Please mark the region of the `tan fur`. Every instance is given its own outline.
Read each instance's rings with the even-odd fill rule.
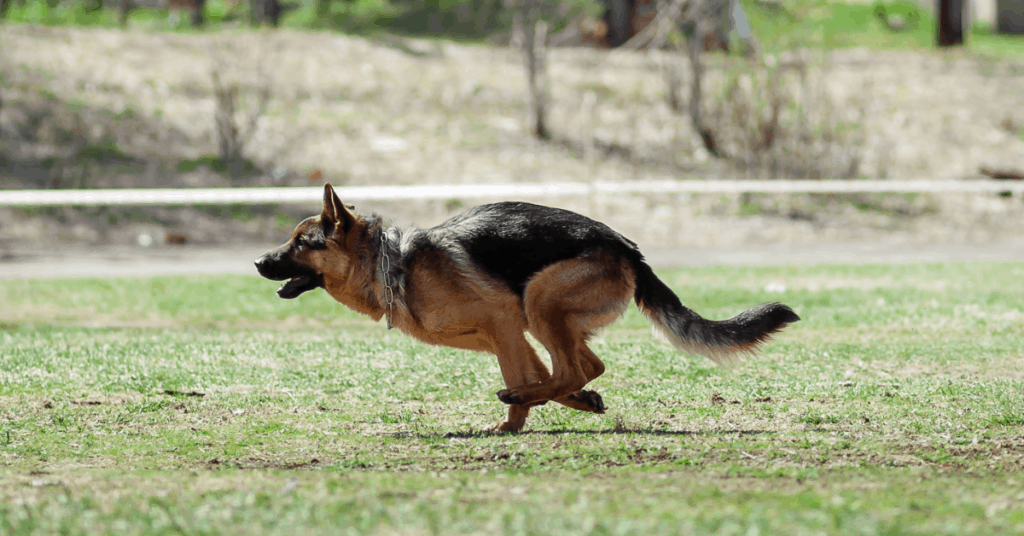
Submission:
[[[600,394],[583,388],[604,373],[605,365],[587,344],[592,334],[619,318],[632,300],[674,346],[724,363],[743,353],[751,353],[782,328],[801,319],[790,307],[780,303],[764,303],[723,321],[710,321],[685,307],[644,261],[635,244],[599,223],[564,211],[517,202],[482,206],[428,230],[386,227],[376,215],[364,218],[342,203],[328,183],[324,188],[323,213],[299,223],[288,242],[257,259],[255,268],[264,278],[284,282],[276,294],[288,300],[323,287],[335,300],[378,321],[387,317],[388,325],[427,343],[495,354],[506,386],[495,395],[509,406],[507,419],[495,428],[504,431],[521,431],[531,407],[553,401],[576,410],[601,413],[606,409]],[[527,340],[527,332],[540,342],[552,359],[550,371]],[[582,233],[595,233],[588,246],[579,246]],[[555,224],[544,219],[552,214],[558,214]],[[554,247],[543,238],[554,233]],[[507,224],[500,234],[488,234]]]
[[[504,431],[518,431],[523,427],[531,406],[553,401],[577,410],[603,413],[603,404],[596,394],[581,389],[604,372],[605,366],[586,344],[593,332],[611,323],[623,313],[635,291],[634,274],[628,263],[611,255],[591,255],[558,262],[537,273],[526,286],[523,299],[487,274],[468,269],[446,254],[438,251],[421,253],[405,273],[405,291],[392,308],[391,321],[396,329],[428,343],[496,354],[506,388],[497,394],[511,399],[507,420],[495,428]],[[321,220],[334,227],[334,233],[326,233],[326,249],[302,249],[292,260],[323,275],[323,287],[337,301],[378,321],[387,314],[385,290],[378,277],[378,267],[366,260],[375,258],[374,244],[369,244],[367,222],[339,203],[329,185],[325,190],[324,212],[318,217],[301,222],[283,248],[289,248],[321,226]],[[529,331],[551,354],[552,371],[547,368],[525,337]]]

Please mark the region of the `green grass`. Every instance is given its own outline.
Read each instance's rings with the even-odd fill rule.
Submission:
[[[275,284],[255,277],[170,277],[130,279],[0,281],[0,532],[7,534],[338,534],[1001,534],[1024,531],[1024,439],[1024,264],[1011,262],[860,266],[712,267],[660,272],[686,304],[710,318],[724,318],[759,302],[779,300],[793,306],[804,319],[777,337],[758,358],[730,370],[679,354],[650,337],[648,325],[634,309],[592,344],[609,368],[593,385],[611,408],[606,415],[581,414],[552,404],[533,410],[525,433],[506,436],[485,431],[502,418],[505,407],[493,397],[502,384],[492,356],[423,345],[345,310],[319,291],[288,302],[274,297]],[[785,285],[784,293],[765,292],[768,282]]]
[[[130,163],[134,161],[133,157],[125,153],[114,140],[104,140],[99,143],[87,144],[80,148],[75,155],[75,159],[80,162],[91,161],[105,163],[117,162],[124,163]]]
[[[935,19],[916,2],[909,0],[870,3],[823,0],[794,0],[780,4],[743,0],[743,6],[754,33],[767,51],[778,51],[804,47],[828,49],[854,47],[883,49],[934,50],[936,37]],[[309,29],[330,29],[353,33],[374,34],[381,32],[400,33],[451,39],[485,41],[489,33],[506,28],[511,17],[490,4],[486,31],[455,14],[455,6],[468,1],[474,14],[487,2],[472,0],[460,2],[393,2],[386,0],[353,0],[332,3],[330,12],[321,16],[316,13],[313,2],[306,2],[282,19],[282,27]],[[53,7],[43,0],[26,0],[22,3],[12,0],[6,16],[6,20],[32,24],[118,27],[117,12],[112,8],[97,10],[94,2],[60,3]],[[967,51],[997,58],[1015,59],[1024,55],[1024,40],[1018,36],[993,34],[984,21],[969,30]],[[136,8],[130,14],[129,25],[153,30],[196,31],[185,21],[173,26],[168,20],[167,10]],[[205,11],[208,25],[245,21],[244,9],[229,10],[222,0],[210,0]],[[903,16],[909,22],[907,31],[895,32],[886,29],[874,15],[877,5],[885,6],[887,13]],[[563,2],[575,12],[583,11],[599,17],[603,10],[600,3],[587,0]],[[445,29],[439,34],[431,32],[428,21],[433,14]]]
[[[301,2],[298,8],[286,14],[280,22],[283,27],[311,29],[328,29],[362,33],[386,30],[422,34],[427,33],[427,18],[432,9],[437,10],[437,5],[432,7],[426,2],[389,2],[385,0],[353,0],[341,2],[332,2],[328,13],[318,16],[313,2]],[[69,26],[120,27],[115,3],[107,2],[107,9],[97,9],[98,3],[90,1],[51,4],[45,0],[12,0],[4,18],[13,22],[53,26]],[[153,30],[192,32],[198,31],[190,25],[188,13],[184,10],[175,25],[170,22],[168,9],[136,7],[129,14],[128,25]],[[244,7],[231,8],[222,0],[210,0],[204,11],[206,26],[233,23],[248,24],[247,16]],[[445,24],[444,36],[481,39],[485,37],[469,22],[452,20],[452,9],[456,3],[445,3],[440,7],[442,20]],[[492,12],[487,19],[491,30],[501,21],[492,3]],[[479,9],[480,0],[473,1],[474,9]]]
[[[96,9],[97,3],[92,1],[54,3],[52,7],[45,0],[12,0],[4,18],[12,22],[51,26],[72,26],[119,27],[118,13],[116,9],[117,2],[106,2],[107,9]],[[168,9],[157,9],[142,7],[136,7],[131,10],[129,17],[129,25],[158,30],[195,31],[190,27],[187,11],[179,17],[180,22],[176,25],[169,22]],[[217,24],[237,20],[240,15],[230,13],[225,3],[220,0],[212,0],[207,2],[205,12],[206,24]]]
[[[837,2],[826,0],[794,0],[780,4],[743,0],[742,4],[754,34],[767,51],[778,51],[804,47],[823,49],[865,47],[875,50],[895,49],[910,50],[932,50],[936,48],[936,21],[919,3],[909,0],[898,0],[890,2]],[[1024,55],[1024,40],[1017,36],[993,34],[986,23],[980,23],[971,29],[967,38],[967,51],[1000,58],[1015,59]],[[899,15],[912,22],[904,31],[894,32],[886,28],[875,16],[876,5],[882,5],[890,15]]]
[[[251,174],[259,172],[259,168],[251,159],[243,159],[242,161],[234,163],[226,161],[215,155],[205,155],[192,159],[183,159],[178,162],[177,169],[180,172],[192,172],[204,166],[211,171],[224,175],[241,174]]]

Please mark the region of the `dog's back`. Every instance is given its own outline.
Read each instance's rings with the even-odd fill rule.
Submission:
[[[463,250],[474,267],[505,282],[511,290],[521,297],[528,281],[544,268],[557,262],[578,257],[608,253],[633,263],[642,261],[643,257],[636,244],[604,224],[567,210],[521,202],[503,202],[479,206],[426,231],[426,235],[433,243]]]
[[[450,219],[425,233],[434,244],[443,244],[465,252],[466,259],[474,268],[502,281],[522,299],[529,281],[549,266],[565,260],[609,254],[613,258],[626,261],[634,274],[634,302],[676,348],[708,357],[719,363],[733,361],[739,354],[751,352],[781,328],[800,319],[791,309],[779,303],[766,303],[724,321],[709,321],[682,305],[678,297],[653,272],[635,243],[604,224],[571,211],[521,202],[503,202],[480,206]]]

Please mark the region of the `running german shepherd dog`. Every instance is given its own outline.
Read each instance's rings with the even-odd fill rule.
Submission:
[[[495,428],[502,431],[521,431],[531,407],[553,401],[577,410],[602,414],[606,408],[600,394],[583,388],[605,371],[605,365],[586,344],[592,333],[619,318],[632,298],[645,316],[680,350],[704,355],[721,364],[743,353],[752,353],[773,334],[800,318],[788,307],[778,303],[765,303],[725,321],[709,321],[682,305],[678,298],[653,272],[634,243],[602,223],[569,211],[521,202],[507,202],[478,206],[431,229],[402,229],[385,226],[377,215],[361,216],[339,199],[329,183],[324,188],[323,212],[299,223],[288,242],[260,257],[255,263],[260,276],[284,283],[276,293],[287,300],[322,287],[337,301],[376,320],[386,317],[388,325],[429,343],[496,354],[506,388],[496,393],[499,400],[510,405],[507,420]],[[551,355],[552,368],[550,372],[524,336],[525,331],[533,335]]]

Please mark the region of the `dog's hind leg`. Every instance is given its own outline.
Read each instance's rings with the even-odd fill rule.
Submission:
[[[604,404],[602,398],[596,391],[582,389],[563,397],[555,399],[555,401],[570,408],[599,414],[603,414],[607,408]],[[600,376],[605,370],[604,364],[592,350],[584,344],[580,350],[582,354],[581,364],[588,383]]]
[[[603,404],[595,393],[581,390],[588,382],[603,372],[604,366],[586,345],[586,339],[596,330],[612,322],[624,312],[634,291],[634,278],[629,265],[611,255],[590,255],[560,262],[549,266],[532,278],[526,289],[524,303],[530,332],[544,345],[551,355],[553,368],[551,377],[538,383],[531,383],[499,391],[498,398],[506,403],[516,405],[534,405],[552,400],[565,401],[570,407],[595,412],[603,412]]]
[[[506,352],[498,357],[505,379],[506,389],[541,382],[549,379],[551,375],[548,369],[522,334],[515,335],[509,334],[508,339],[500,346]],[[558,403],[573,409],[595,413],[603,413],[606,408],[599,394],[593,391],[580,390],[567,396],[553,399]],[[494,430],[503,431],[517,431],[521,430],[529,413],[530,405],[515,404],[510,406],[507,420],[497,425]],[[589,381],[600,375],[604,370],[604,366],[589,348],[585,348],[585,360],[583,367]]]

